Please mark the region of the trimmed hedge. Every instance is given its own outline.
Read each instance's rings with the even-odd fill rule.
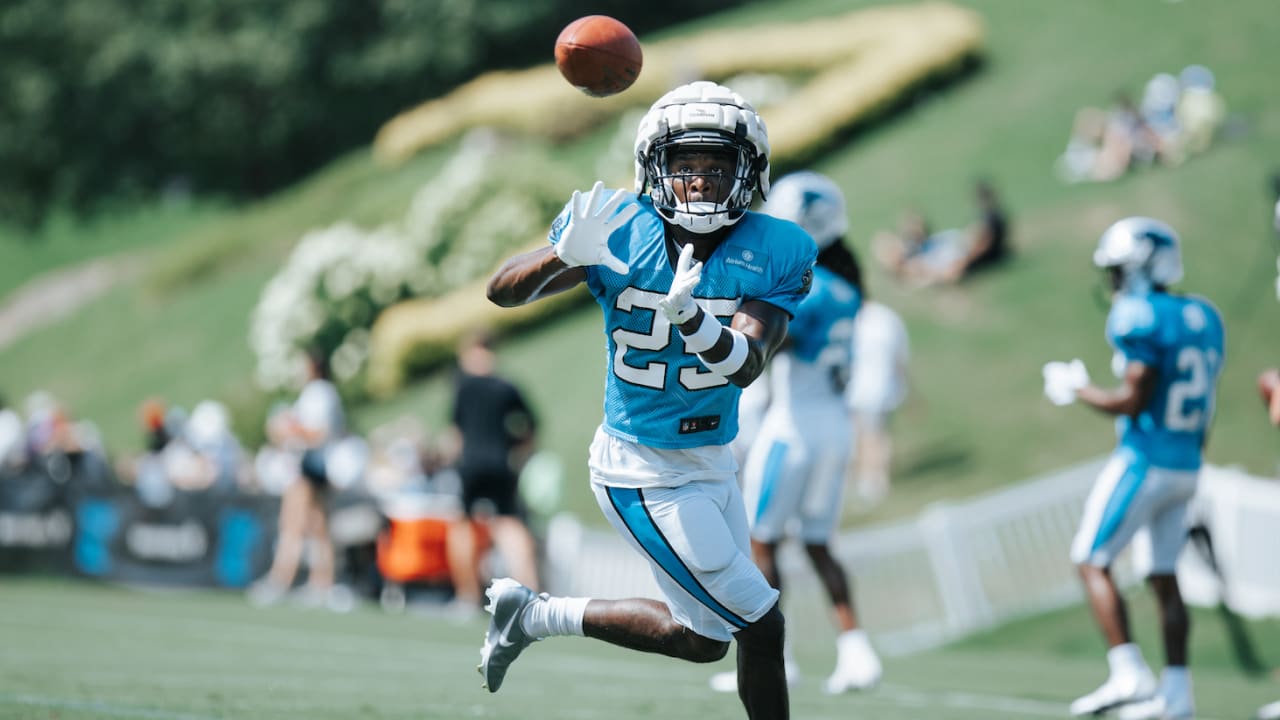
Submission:
[[[378,135],[374,150],[384,162],[398,162],[477,124],[548,138],[579,132],[634,105],[647,105],[698,68],[702,77],[722,79],[744,72],[811,74],[808,82],[777,103],[759,108],[769,127],[774,169],[800,165],[840,134],[869,119],[927,81],[957,72],[982,49],[985,28],[975,12],[944,3],[876,8],[794,24],[732,29],[645,45],[645,67],[638,82],[626,92],[605,100],[586,97],[563,81],[553,64],[517,73],[496,73],[483,76],[441,99],[432,101],[391,120]],[[436,299],[406,301],[387,310],[376,321],[370,339],[368,381],[370,393],[384,397],[399,388],[408,377],[450,357],[462,333],[476,325],[511,330],[556,315],[569,305],[590,298],[582,289],[516,309],[500,309],[486,301],[483,278]],[[539,248],[547,241],[540,236],[521,251]]]
[[[980,50],[985,29],[975,12],[944,3],[870,9],[792,24],[729,29],[644,45],[644,69],[633,87],[610,98],[590,98],[567,84],[552,63],[517,72],[487,73],[447,94],[396,116],[380,129],[373,144],[376,157],[393,164],[479,125],[556,139],[571,137],[633,106],[646,106],[673,87],[695,76],[720,79],[744,72],[815,73],[811,82],[782,104],[760,109],[769,127],[775,157],[799,153],[895,98],[928,76],[949,70]]]

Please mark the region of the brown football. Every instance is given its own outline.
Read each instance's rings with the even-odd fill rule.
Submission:
[[[1258,389],[1263,403],[1269,407],[1273,393],[1280,387],[1280,369],[1270,368],[1259,374],[1257,381]]]
[[[557,38],[554,51],[557,67],[568,82],[590,96],[604,97],[616,94],[630,87],[638,77],[642,67],[642,51],[637,37],[625,24],[611,17],[602,15],[591,15],[577,19],[565,27]]]

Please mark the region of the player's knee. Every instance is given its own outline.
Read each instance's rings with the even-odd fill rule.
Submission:
[[[767,613],[738,632],[736,636],[739,643],[748,651],[772,653],[782,651],[785,635],[785,619],[779,607],[776,603]]]
[[[710,663],[719,661],[725,657],[730,646],[728,641],[717,640],[698,635],[691,635],[689,644],[684,658],[694,663]]]

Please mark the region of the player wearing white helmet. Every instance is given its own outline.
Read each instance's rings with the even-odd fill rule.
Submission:
[[[754,560],[775,588],[782,589],[776,559],[778,545],[793,527],[831,601],[839,630],[836,668],[824,686],[829,694],[868,688],[879,682],[882,667],[863,630],[859,628],[845,571],[832,555],[830,542],[836,531],[842,506],[844,472],[850,458],[851,421],[844,393],[851,373],[854,320],[861,303],[857,263],[843,242],[847,221],[843,192],[832,180],[811,171],[788,175],[776,183],[763,211],[798,224],[812,235],[819,249],[812,290],[798,308],[782,350],[774,358],[770,368],[770,402],[745,463],[742,483],[751,525],[751,545]],[[712,688],[726,692],[738,689],[733,673],[720,673],[711,679]],[[788,676],[794,682],[799,675],[788,663]]]
[[[589,193],[577,193],[551,227],[549,247],[509,259],[489,281],[488,298],[504,307],[518,306],[585,283],[603,310],[606,347],[604,419],[590,447],[590,480],[601,510],[628,543],[648,560],[665,602],[642,599],[611,600],[541,596],[509,579],[496,580],[487,592],[493,617],[482,649],[480,670],[490,691],[497,691],[511,663],[534,640],[556,635],[586,635],[628,648],[699,662],[718,661],[737,640],[740,696],[750,718],[787,718],[790,711],[783,666],[784,623],[776,592],[750,558],[747,517],[736,480],[737,466],[729,445],[736,432],[739,389],[753,382],[786,335],[788,324],[812,283],[816,244],[798,225],[747,210],[755,192],[768,192],[768,142],[764,123],[743,97],[715,83],[700,81],[676,88],[655,102],[639,125],[636,142],[636,192],[606,191],[598,182]]]
[[[1188,503],[1195,492],[1224,355],[1224,330],[1220,314],[1206,299],[1169,293],[1169,286],[1181,279],[1183,272],[1178,236],[1167,224],[1150,218],[1130,217],[1113,224],[1102,236],[1093,255],[1094,264],[1106,272],[1114,295],[1105,333],[1116,354],[1120,386],[1108,391],[1091,384],[1082,361],[1048,363],[1044,369],[1045,393],[1056,406],[1079,401],[1116,418],[1118,445],[1090,492],[1071,552],[1108,647],[1109,677],[1101,687],[1071,703],[1072,715],[1098,714],[1118,706],[1121,719],[1193,717],[1194,707],[1187,658],[1188,619],[1175,574],[1175,563],[1187,537],[1185,521]],[[1158,683],[1131,637],[1125,604],[1109,571],[1114,558],[1132,541],[1135,568],[1145,575],[1157,599],[1165,646],[1166,664]]]

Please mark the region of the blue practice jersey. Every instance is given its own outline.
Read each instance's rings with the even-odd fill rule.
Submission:
[[[854,320],[861,303],[860,292],[843,278],[827,268],[816,266],[810,293],[800,305],[788,330],[789,346],[775,361],[771,375],[772,395],[777,401],[802,411],[822,402],[843,409],[845,404],[843,395],[851,374]]]
[[[1107,320],[1107,340],[1127,362],[1140,362],[1158,371],[1158,384],[1148,405],[1135,419],[1123,415],[1116,420],[1119,447],[1130,449],[1153,466],[1185,470],[1198,469],[1201,465],[1203,444],[1214,410],[1217,382],[1224,358],[1224,327],[1220,314],[1212,304],[1202,298],[1151,292],[1140,294],[1123,294],[1115,300]]]
[[[663,222],[648,197],[630,196],[622,206],[639,204],[639,212],[609,237],[610,251],[631,268],[626,277],[599,265],[585,267],[588,287],[603,310],[607,355],[604,429],[613,435],[654,448],[680,449],[729,443],[736,435],[739,388],[706,369],[694,354],[685,352],[682,338],[657,307],[674,281],[674,268],[668,258]],[[744,301],[766,301],[793,316],[808,291],[817,250],[813,239],[795,223],[747,211],[704,265],[701,281],[693,293],[702,308],[727,324]],[[552,225],[549,240],[556,244],[572,218],[568,205]]]

